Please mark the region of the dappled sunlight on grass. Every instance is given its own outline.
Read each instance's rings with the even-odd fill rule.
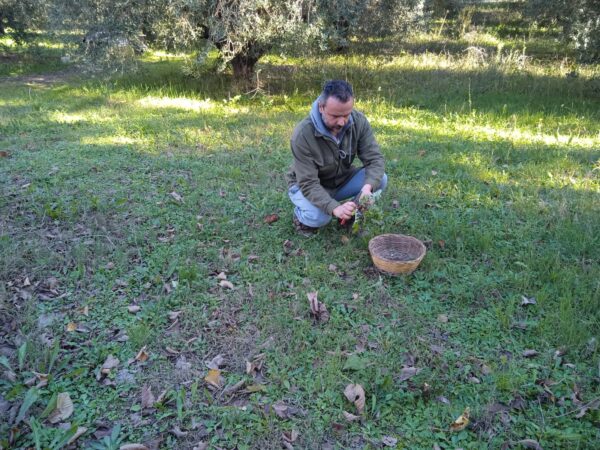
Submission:
[[[106,146],[117,145],[115,146],[126,145],[133,145],[142,146],[147,145],[150,143],[148,140],[137,138],[133,138],[130,136],[120,135],[122,136],[117,135],[115,136],[109,136],[87,137],[82,137],[80,143],[83,145]]]
[[[147,108],[169,108],[196,111],[203,111],[215,109],[215,102],[210,99],[201,100],[197,100],[189,98],[184,98],[154,97],[150,96],[139,99],[136,103],[141,106]]]

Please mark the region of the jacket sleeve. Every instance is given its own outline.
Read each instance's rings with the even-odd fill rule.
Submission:
[[[297,183],[304,197],[313,205],[331,215],[333,211],[340,203],[334,199],[329,194],[320,183],[318,175],[318,167],[314,160],[310,146],[304,137],[300,136],[292,139],[291,146],[294,160],[293,163]]]
[[[359,131],[358,144],[358,156],[365,168],[365,184],[371,184],[373,187],[373,191],[378,190],[384,174],[384,159],[379,146],[374,136],[370,125],[367,119],[363,117],[362,125]]]

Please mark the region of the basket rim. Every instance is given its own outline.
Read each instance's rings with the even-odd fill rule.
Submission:
[[[413,236],[401,234],[393,233],[385,233],[374,237],[369,240],[368,249],[372,256],[376,256],[377,258],[391,263],[404,264],[408,264],[414,262],[420,262],[424,257],[426,253],[426,248],[423,242],[417,238]],[[420,250],[419,254],[413,259],[407,260],[395,260],[383,257],[373,250],[373,246],[375,242],[385,240],[391,237],[398,238],[416,243],[417,243]]]

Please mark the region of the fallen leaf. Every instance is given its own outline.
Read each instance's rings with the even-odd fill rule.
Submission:
[[[78,427],[75,433],[69,440],[67,443],[67,445],[73,444],[78,438],[87,432],[87,428],[85,427]]]
[[[184,437],[188,435],[189,432],[185,431],[183,431],[177,426],[175,426],[169,431],[178,438]]]
[[[217,275],[217,279],[222,280],[226,280],[227,278],[227,274],[226,276],[225,272],[221,272]]]
[[[127,308],[129,313],[135,314],[141,310],[141,307],[138,305],[129,305]]]
[[[342,235],[340,238],[340,242],[341,240],[342,244],[347,245],[350,241],[349,237],[347,235]]]
[[[349,422],[352,422],[360,420],[360,416],[355,415],[350,413],[346,411],[343,411],[344,418]]]
[[[209,444],[204,442],[199,442],[194,446],[192,450],[208,450],[209,446]]]
[[[125,444],[120,446],[119,450],[150,450],[145,445],[137,443],[133,443],[131,444]]]
[[[111,354],[107,356],[107,357],[101,368],[101,369],[106,370],[110,370],[117,367],[119,365],[120,361]]]
[[[598,410],[600,407],[600,398],[598,398],[581,407],[580,411],[574,416],[579,419],[583,417],[587,412],[589,410]]]
[[[405,367],[401,369],[401,371],[399,381],[401,382],[407,380],[416,375],[422,370],[421,368],[409,367]]]
[[[449,322],[447,321],[449,320],[447,315],[445,314],[439,314],[437,318],[438,322],[445,323]]]
[[[288,406],[281,402],[278,402],[274,404],[273,403],[272,407],[275,412],[276,415],[281,418],[288,418],[287,412],[288,408]]]
[[[444,404],[448,404],[449,406],[450,402],[450,400],[443,396],[440,396],[436,397],[436,399],[437,401]]]
[[[442,250],[444,249],[446,244],[444,240],[438,240],[438,245]]]
[[[176,320],[182,312],[183,311],[169,311],[168,314],[168,318],[172,321]]]
[[[181,203],[183,202],[183,197],[174,191],[170,193],[171,196],[176,202]]]
[[[221,280],[219,284],[221,287],[233,290],[234,288],[234,286],[230,281],[226,280]]]
[[[149,355],[146,350],[147,346],[143,346],[137,354],[135,358],[135,360],[142,362],[145,362],[149,357]]]
[[[0,157],[5,158],[9,157],[10,156],[9,152],[5,151],[0,151]]]
[[[382,438],[382,442],[384,446],[391,447],[395,447],[398,441],[397,439],[390,436],[385,436]]]
[[[73,322],[69,322],[66,327],[66,331],[69,332],[73,332],[77,330],[77,324]]]
[[[537,356],[539,354],[536,350],[532,349],[527,349],[522,352],[522,356],[526,358],[529,358]]]
[[[287,442],[292,443],[296,441],[299,435],[299,431],[292,429],[294,430],[288,431],[283,431],[282,436],[283,440]]]
[[[365,403],[365,392],[363,388],[360,384],[350,384],[345,387],[344,394],[349,401],[354,403],[356,407],[359,414],[360,414],[364,411]]]
[[[317,299],[318,292],[308,292],[307,295],[310,304],[310,308],[312,316],[314,317],[317,322],[326,322],[330,319],[329,313],[325,305]]]
[[[207,363],[207,367],[210,369],[214,369],[218,370],[220,367],[224,365],[224,358],[221,354],[217,354],[211,361]]]
[[[208,373],[204,379],[204,381],[216,388],[219,389],[222,387],[224,381],[221,375],[221,371],[217,369],[209,369]]]
[[[156,400],[152,392],[151,386],[145,385],[142,387],[141,398],[141,406],[143,410],[145,408],[149,408],[153,407],[156,402]]]
[[[450,426],[450,430],[456,432],[461,431],[466,428],[469,423],[470,409],[468,406],[464,411],[462,415],[457,418]]]
[[[58,394],[56,402],[56,407],[48,417],[48,421],[53,424],[63,421],[69,417],[70,417],[74,410],[73,404],[69,395],[67,392]]]
[[[435,170],[431,170],[431,174],[434,176],[436,176],[438,173],[439,172]]]
[[[525,296],[522,296],[521,306],[532,305],[536,305],[536,299],[533,297],[529,298]]]
[[[83,315],[88,316],[89,316],[89,305],[88,307],[87,305],[77,309],[76,312]]]
[[[265,385],[261,384],[254,384],[246,387],[245,389],[248,393],[252,393],[264,391],[266,389]]]
[[[271,214],[264,217],[264,222],[268,224],[271,224],[279,220],[279,216],[276,214]]]
[[[530,439],[524,439],[516,442],[526,448],[537,450],[543,450],[543,448],[537,441]]]

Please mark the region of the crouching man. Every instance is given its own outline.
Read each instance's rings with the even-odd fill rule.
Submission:
[[[354,200],[386,188],[388,178],[384,172],[384,159],[367,119],[362,113],[353,109],[354,97],[351,85],[343,80],[333,80],[325,83],[322,93],[313,104],[309,116],[296,126],[291,139],[291,146],[293,161],[287,176],[289,197],[295,206],[293,220],[297,230],[303,234],[311,233],[328,224],[333,217],[347,221],[353,218],[357,205]],[[353,162],[358,157],[363,167],[354,167]]]

